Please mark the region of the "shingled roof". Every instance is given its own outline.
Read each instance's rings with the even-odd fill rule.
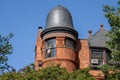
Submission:
[[[108,36],[105,35],[109,32],[107,30],[103,29],[103,25],[101,25],[99,30],[94,34],[90,36],[89,37],[88,41],[89,39],[89,43],[90,47],[105,47],[106,41],[110,40],[109,39]]]

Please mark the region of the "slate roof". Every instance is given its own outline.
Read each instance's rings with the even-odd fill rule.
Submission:
[[[106,40],[107,42],[109,40],[108,36],[105,35],[109,32],[108,31],[104,29],[100,29],[88,39],[89,41],[90,48],[91,46],[94,47],[105,47]]]

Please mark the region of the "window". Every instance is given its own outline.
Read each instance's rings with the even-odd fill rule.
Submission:
[[[42,60],[39,60],[38,62],[38,66],[41,67],[42,65]]]
[[[91,52],[91,64],[94,65],[103,65],[103,50],[92,49]]]
[[[46,41],[46,46],[45,44],[46,49],[45,54],[45,58],[55,57],[56,55],[56,48],[55,50],[56,46],[56,40],[54,39],[50,39]]]
[[[73,48],[74,50],[75,46],[75,42],[71,39],[67,38],[66,37],[65,42],[66,47]]]

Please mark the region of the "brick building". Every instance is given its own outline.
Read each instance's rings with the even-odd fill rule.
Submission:
[[[104,76],[100,70],[98,68],[104,64],[107,64],[110,57],[109,56],[110,50],[105,47],[105,43],[108,39],[108,37],[104,36],[109,32],[104,29],[103,25],[100,25],[100,29],[94,34],[92,34],[92,30],[88,31],[88,39],[79,39],[78,36],[78,32],[74,29],[72,21],[72,17],[69,11],[65,8],[59,5],[58,5],[49,12],[47,17],[45,29],[43,31],[41,26],[38,29],[37,39],[35,47],[35,62],[34,62],[36,71],[42,67],[46,67],[52,65],[60,64],[61,67],[64,67],[68,70],[66,71],[71,71],[76,69],[80,69],[90,67],[93,69],[89,72],[95,77],[96,77],[97,79],[99,74],[99,78],[103,79],[104,77]]]

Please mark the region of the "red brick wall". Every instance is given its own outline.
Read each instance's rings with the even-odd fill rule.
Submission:
[[[92,76],[93,74],[93,77],[97,80],[104,80],[104,75],[102,71],[100,70],[90,70],[89,72]]]
[[[41,67],[38,66],[38,62],[40,59],[41,61],[43,57],[42,56],[42,40],[40,36],[40,35],[42,31],[42,29],[39,29],[38,31],[37,38],[35,46],[35,59],[34,63],[35,67],[35,70],[37,70]]]
[[[35,63],[35,69],[37,70],[41,68],[42,67],[46,67],[53,65],[60,64],[60,66],[66,68],[68,72],[69,72],[76,69],[84,68],[88,68],[90,63],[90,52],[89,47],[88,40],[85,39],[77,40],[77,46],[76,44],[77,49],[75,49],[69,48],[65,46],[65,37],[56,37],[56,57],[45,59],[44,60],[45,45],[44,47],[45,42],[41,39],[40,34],[41,34],[41,30],[38,31],[37,39],[35,47],[35,60],[34,65]],[[94,76],[97,80],[101,80],[104,79],[104,76],[100,70],[91,70],[89,73]],[[38,61],[41,60],[42,62],[42,66],[40,67],[39,65],[38,67]]]
[[[90,53],[89,49],[88,40],[85,39],[81,40],[83,39],[77,41],[78,53],[78,60],[79,68],[85,68],[89,67],[90,61]]]
[[[43,67],[45,67],[52,64],[52,65],[56,64],[54,65],[59,64],[62,66],[60,67],[64,67],[68,70],[66,71],[73,71],[71,70],[76,69],[76,64],[75,66],[76,62],[76,55],[75,50],[71,48],[67,48],[65,45],[65,37],[57,37],[56,40],[56,57],[45,59],[43,61]]]
[[[72,61],[64,59],[54,59],[56,58],[52,59],[54,58],[46,60],[43,62],[43,67],[54,66],[52,65],[60,64],[60,67],[67,68],[65,69],[69,72],[71,72],[71,71],[76,69],[76,67]]]

